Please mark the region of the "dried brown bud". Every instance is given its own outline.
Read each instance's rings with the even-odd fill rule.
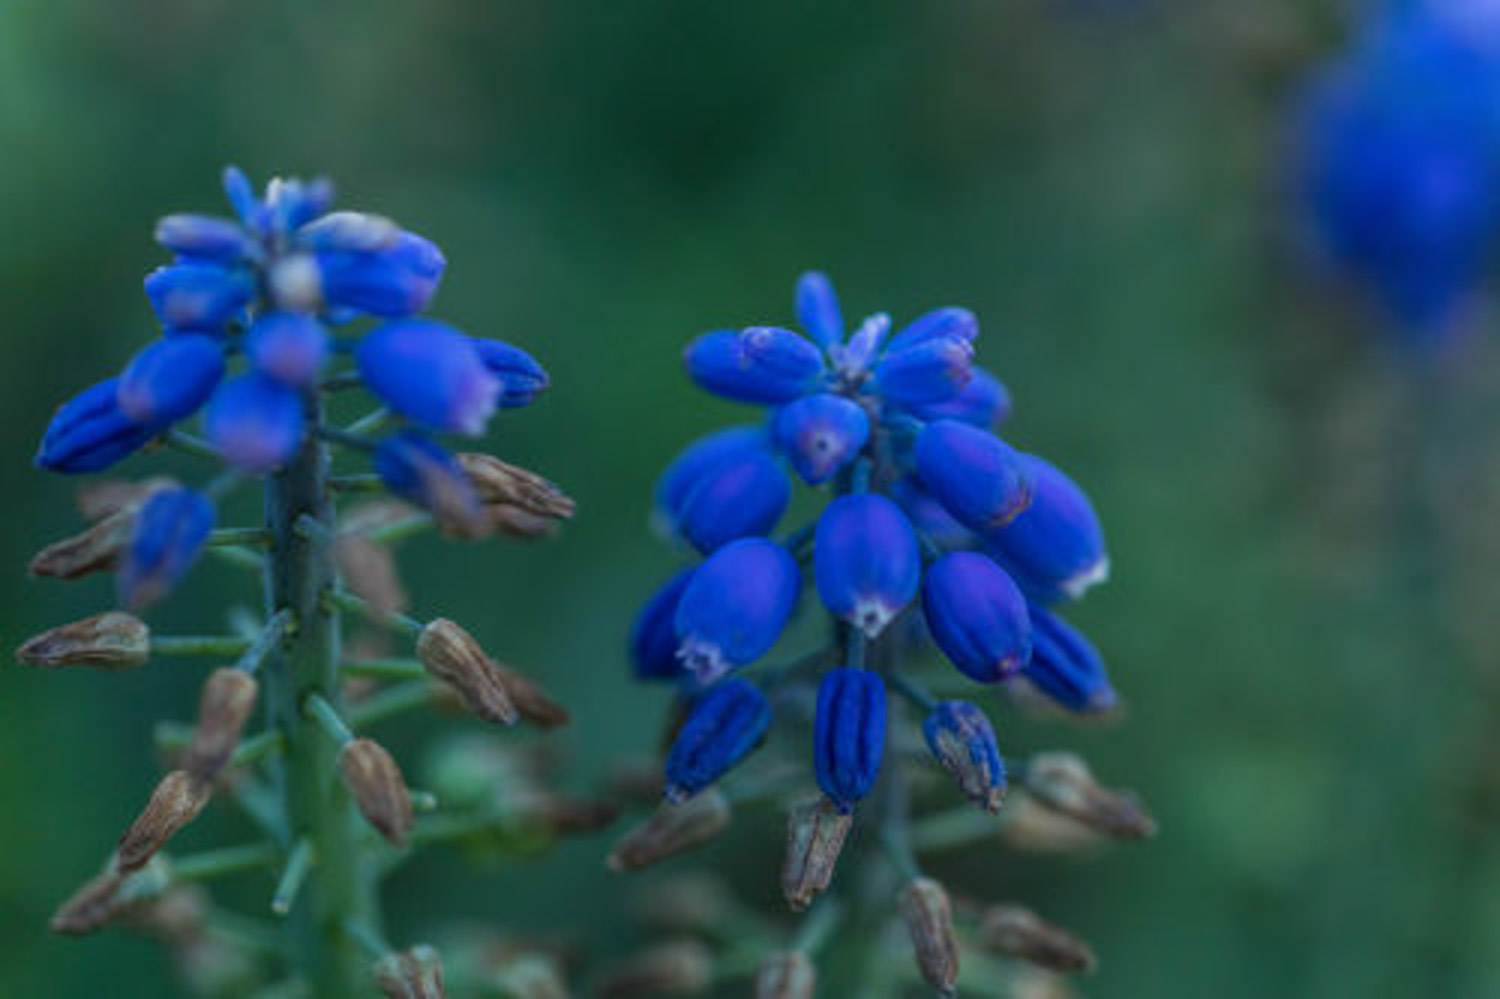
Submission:
[[[115,568],[123,551],[130,541],[136,517],[136,509],[127,509],[114,512],[82,532],[49,545],[34,556],[27,567],[33,576],[70,580],[76,580],[92,573],[109,571]]]
[[[678,804],[662,803],[649,819],[629,832],[617,844],[607,859],[609,869],[619,872],[639,869],[711,840],[729,826],[731,810],[728,800],[717,789],[710,789]]]
[[[536,516],[555,519],[569,519],[574,515],[577,505],[552,482],[533,472],[504,462],[488,454],[468,452],[457,455],[458,461],[471,480],[482,502],[486,504],[513,507]]]
[[[1085,942],[1068,932],[1043,920],[1028,909],[1014,905],[999,905],[988,909],[983,913],[979,937],[980,945],[987,950],[1005,956],[1022,960],[1053,971],[1066,972],[1080,972],[1092,970],[1096,963],[1094,954]]]
[[[103,480],[87,484],[79,488],[76,494],[76,502],[80,513],[86,520],[95,521],[104,519],[118,512],[138,510],[156,492],[178,486],[178,481],[169,477],[153,477],[136,482],[121,480]]]
[[[442,999],[446,996],[441,959],[435,948],[420,943],[404,951],[387,954],[376,963],[373,970],[376,983],[382,994],[390,999]]]
[[[566,835],[593,832],[612,824],[620,815],[621,808],[613,802],[582,799],[552,794],[542,794],[536,802],[533,809],[550,831],[560,835]]]
[[[405,611],[409,606],[409,598],[400,578],[398,566],[389,547],[356,533],[342,533],[335,542],[333,549],[342,580],[350,590],[377,610],[386,614]]]
[[[112,611],[63,625],[34,636],[21,645],[16,654],[17,661],[23,664],[49,668],[56,668],[79,665],[108,670],[117,670],[139,666],[149,660],[150,632],[146,624],[138,618],[122,612]]]
[[[200,699],[197,725],[183,763],[184,768],[205,782],[211,782],[227,764],[238,744],[245,725],[257,701],[259,684],[249,673],[233,668],[221,668],[212,673],[204,686]]]
[[[713,980],[713,956],[703,944],[693,940],[680,940],[658,945],[628,960],[605,976],[599,987],[599,995],[608,999],[633,999],[637,997],[694,995],[707,991]]]
[[[398,847],[405,846],[408,834],[414,823],[414,812],[407,786],[395,759],[379,744],[367,738],[356,738],[345,744],[338,757],[338,765],[344,782],[354,797],[359,809],[369,823],[387,840]]]
[[[953,994],[959,971],[959,948],[954,928],[951,906],[945,889],[937,881],[927,878],[917,878],[907,884],[900,895],[900,909],[914,947],[917,965],[925,981],[934,989],[946,995]]]
[[[540,728],[549,729],[567,724],[571,717],[567,709],[553,699],[532,679],[509,667],[495,663],[493,667],[511,701],[523,719]]]
[[[798,950],[770,954],[761,964],[756,977],[755,994],[756,999],[814,999],[817,979],[815,967],[807,955]]]
[[[820,796],[817,800],[796,806],[789,816],[786,853],[781,876],[782,890],[788,904],[794,911],[804,911],[830,884],[844,843],[852,824],[852,815],[842,813],[825,797]]]
[[[1132,793],[1103,788],[1095,779],[1083,759],[1071,752],[1041,753],[1029,760],[1024,770],[1024,787],[1040,803],[1075,820],[1104,835],[1115,839],[1132,840],[1155,835],[1156,824]]]
[[[49,923],[50,931],[64,935],[85,935],[96,931],[106,925],[118,909],[118,894],[123,881],[123,876],[112,868],[83,885],[56,910]]]
[[[425,626],[416,644],[417,655],[429,673],[456,689],[472,713],[484,720],[510,726],[520,719],[521,713],[508,687],[506,676],[469,633],[451,620],[439,618]]]
[[[1042,804],[1028,794],[1014,795],[1004,809],[996,826],[999,836],[1008,846],[1021,851],[1044,853],[1074,853],[1087,851],[1097,848],[1103,840],[1099,833],[1071,817]]]
[[[147,933],[172,946],[184,946],[202,937],[206,929],[209,904],[207,892],[197,884],[176,884],[164,890],[161,894],[135,906],[127,915],[128,926]]]
[[[556,534],[556,522],[516,506],[505,504],[492,504],[484,507],[488,532],[501,534],[519,540],[534,540],[550,538]]]
[[[169,773],[158,783],[144,809],[122,836],[117,848],[116,861],[120,872],[129,873],[143,867],[171,837],[197,817],[211,796],[211,786],[186,770],[176,770]]]

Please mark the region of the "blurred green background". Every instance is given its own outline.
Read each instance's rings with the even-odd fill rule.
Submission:
[[[1078,988],[1096,996],[1500,996],[1500,851],[1494,834],[1500,603],[1500,350],[1481,340],[1451,370],[1413,371],[1349,310],[1301,282],[1274,194],[1280,113],[1302,69],[1340,37],[1329,4],[1216,0],[831,0],[825,3],[306,2],[0,0],[0,467],[9,486],[0,552],[0,645],[97,609],[111,598],[107,580],[67,587],[24,577],[31,551],[75,528],[70,482],[32,471],[28,459],[54,404],[119,365],[153,333],[139,278],[160,260],[149,227],[168,210],[219,210],[219,168],[335,177],[346,205],[386,213],[441,243],[452,263],[434,313],[471,331],[516,341],[549,365],[556,386],[541,404],[498,421],[493,450],[556,478],[579,500],[580,517],[552,544],[406,545],[416,613],[463,620],[503,656],[541,675],[576,714],[560,737],[570,787],[585,789],[616,758],[653,745],[665,696],[631,683],[621,647],[636,604],[674,562],[645,529],[651,480],[682,443],[737,414],[691,388],[679,368],[680,345],[705,327],[788,320],[793,278],[808,266],[831,272],[851,313],[965,303],[985,324],[980,354],[1017,396],[1013,438],[1068,467],[1092,492],[1110,531],[1115,577],[1075,615],[1110,656],[1129,716],[1108,729],[999,723],[1008,748],[1083,747],[1103,779],[1139,789],[1162,822],[1158,840],[1086,862],[974,852],[955,862],[969,892],[1023,900],[1094,942],[1102,968]],[[4,670],[0,689],[0,996],[172,996],[170,968],[154,944],[114,932],[76,943],[44,933],[51,908],[96,868],[154,780],[151,721],[190,716],[202,672],[171,661],[125,675]],[[404,872],[388,895],[399,937],[448,915],[578,938],[599,958],[633,947],[626,884],[604,872],[598,838],[571,844],[534,869],[473,871],[442,856]],[[208,629],[226,600],[255,598],[233,571],[209,563],[153,620],[183,630]],[[712,854],[771,884],[781,845],[771,832]],[[185,833],[183,847],[216,842],[213,822]],[[407,748],[434,727],[411,724],[391,737]]]

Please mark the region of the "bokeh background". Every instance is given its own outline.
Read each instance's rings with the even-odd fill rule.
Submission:
[[[557,479],[579,499],[580,515],[552,544],[460,547],[430,539],[405,548],[417,613],[461,619],[508,658],[544,677],[577,718],[558,738],[570,788],[586,789],[616,758],[652,746],[664,707],[662,692],[633,685],[621,647],[637,602],[674,563],[645,527],[652,477],[686,440],[736,414],[690,387],[677,360],[684,341],[710,326],[789,320],[792,280],[808,266],[829,270],[853,313],[964,303],[982,317],[981,357],[1015,392],[1014,440],[1068,467],[1091,491],[1109,529],[1115,575],[1076,615],[1110,657],[1129,715],[1109,728],[1000,722],[1007,749],[1081,746],[1105,780],[1139,789],[1161,820],[1159,839],[1083,862],[975,851],[954,862],[970,890],[1023,899],[1094,942],[1102,967],[1078,989],[1096,996],[1500,996],[1500,847],[1495,832],[1500,583],[1500,349],[1482,335],[1439,365],[1392,348],[1365,312],[1306,278],[1278,190],[1286,105],[1306,69],[1343,38],[1347,11],[1310,0],[832,0],[821,4],[571,3],[552,0],[303,2],[3,0],[0,13],[0,554],[0,646],[108,602],[107,581],[65,586],[24,577],[31,551],[74,528],[70,482],[32,471],[28,459],[54,404],[123,362],[154,330],[139,278],[160,259],[149,228],[167,210],[218,210],[220,167],[336,177],[346,204],[385,212],[442,244],[452,262],[435,314],[532,349],[551,369],[555,387],[541,404],[498,421],[494,449]],[[45,935],[46,916],[99,863],[153,781],[152,720],[190,715],[201,671],[170,661],[125,675],[0,671],[0,996],[173,996],[169,965],[153,944],[116,933],[74,943]],[[406,870],[389,891],[398,935],[445,914],[580,939],[600,959],[635,946],[625,884],[603,871],[604,837],[570,844],[536,868],[472,870],[443,856]],[[208,629],[227,600],[255,597],[231,571],[210,563],[154,619],[182,631]],[[781,845],[773,832],[716,849],[742,880],[775,878]],[[389,737],[411,747],[432,727],[412,722]],[[224,830],[210,821],[184,835],[185,849]]]

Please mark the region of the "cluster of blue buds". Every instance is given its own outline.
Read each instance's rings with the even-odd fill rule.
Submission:
[[[1054,610],[1107,577],[1103,532],[1086,493],[1055,465],[1010,446],[995,433],[1012,411],[1003,383],[973,362],[978,320],[961,307],[933,310],[894,332],[886,314],[871,316],[847,333],[835,292],[823,274],[809,273],[797,285],[795,309],[805,334],[770,325],[706,333],[686,347],[685,368],[698,385],[722,397],[769,408],[765,421],[718,431],[691,444],[664,472],[657,489],[655,523],[702,558],[673,576],[647,603],[636,620],[631,653],[639,676],[676,682],[689,706],[665,768],[668,797],[678,801],[703,790],[745,758],[769,731],[775,694],[808,668],[820,668],[812,732],[815,779],[831,804],[845,814],[876,785],[886,741],[888,689],[911,696],[927,715],[923,730],[934,755],[967,795],[991,810],[998,807],[1006,776],[992,726],[977,704],[935,700],[901,673],[893,655],[928,638],[965,677],[982,684],[1029,688],[1071,712],[1098,713],[1113,707],[1116,698],[1098,651]],[[756,667],[778,643],[797,609],[809,569],[818,600],[837,625],[835,646],[784,667]],[[814,523],[776,535],[790,504],[794,478],[834,494]]]
[[[1348,48],[1317,74],[1296,102],[1292,173],[1301,211],[1323,253],[1336,268],[1366,291],[1403,335],[1417,345],[1440,346],[1460,323],[1484,286],[1500,220],[1500,64],[1500,16],[1490,0],[1407,0],[1370,5],[1369,19]]]
[[[546,372],[528,353],[507,343],[468,335],[441,322],[418,317],[434,296],[445,269],[444,255],[434,243],[378,215],[332,210],[333,190],[325,181],[273,180],[258,197],[241,171],[229,167],[223,182],[235,219],[183,214],[162,218],[154,236],[174,258],[145,277],[145,292],[163,333],[128,362],[120,374],[86,389],[57,410],[35,458],[38,466],[67,474],[101,471],[158,440],[215,455],[237,476],[260,476],[280,470],[299,453],[308,433],[324,434],[373,453],[373,470],[391,492],[432,511],[445,527],[469,534],[483,531],[483,505],[468,474],[432,434],[482,435],[496,408],[524,406],[549,384]],[[215,524],[213,496],[179,488],[157,495],[141,510],[119,574],[122,603],[138,609],[163,593],[189,569]],[[401,423],[406,427],[383,439],[323,427],[321,393],[363,385],[386,409],[384,417],[360,429]],[[201,417],[201,436],[183,425]]]

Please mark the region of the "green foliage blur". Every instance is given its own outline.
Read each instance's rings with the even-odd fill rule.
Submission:
[[[1023,901],[1092,941],[1102,960],[1084,995],[1147,997],[1500,996],[1500,687],[1496,568],[1500,561],[1500,348],[1480,338],[1452,368],[1424,372],[1393,354],[1360,314],[1301,279],[1275,194],[1281,113],[1301,71],[1338,39],[1332,6],[1291,0],[832,0],[826,3],[292,0],[0,1],[0,445],[6,524],[0,543],[0,645],[101,608],[113,598],[107,580],[67,586],[24,578],[30,553],[76,527],[71,482],[32,471],[28,460],[53,405],[116,368],[154,333],[139,279],[161,259],[148,234],[166,211],[218,211],[220,167],[334,177],[346,206],[381,211],[438,241],[452,262],[434,314],[534,351],[556,385],[538,406],[499,419],[493,450],[559,480],[581,511],[554,543],[462,546],[427,538],[402,549],[417,614],[455,617],[571,705],[576,723],[556,737],[569,787],[586,790],[618,758],[654,747],[667,699],[630,681],[622,644],[637,603],[674,563],[645,527],[652,477],[686,440],[737,415],[689,386],[678,365],[682,343],[709,327],[787,320],[796,273],[826,268],[854,314],[964,303],[982,317],[980,355],[1015,393],[1014,441],[1056,459],[1092,491],[1110,534],[1115,576],[1076,615],[1110,657],[1129,713],[1113,727],[1039,725],[997,715],[1008,751],[1080,746],[1104,780],[1138,789],[1161,820],[1159,839],[1082,862],[975,850],[944,865],[972,894]],[[0,677],[0,991],[6,998],[176,995],[167,960],[151,942],[113,931],[79,943],[46,935],[51,909],[96,869],[154,781],[152,720],[190,717],[202,671],[174,660],[122,675],[4,669]],[[636,886],[603,870],[607,836],[571,843],[534,867],[470,868],[443,852],[404,871],[387,893],[398,939],[448,917],[567,938],[601,961],[639,945],[628,900]],[[213,629],[227,601],[256,599],[234,571],[209,562],[152,620],[182,631]],[[780,860],[779,834],[711,851],[749,891],[767,892]],[[215,843],[230,825],[207,820],[183,835],[182,848]],[[435,721],[395,730],[403,752],[441,728]]]

